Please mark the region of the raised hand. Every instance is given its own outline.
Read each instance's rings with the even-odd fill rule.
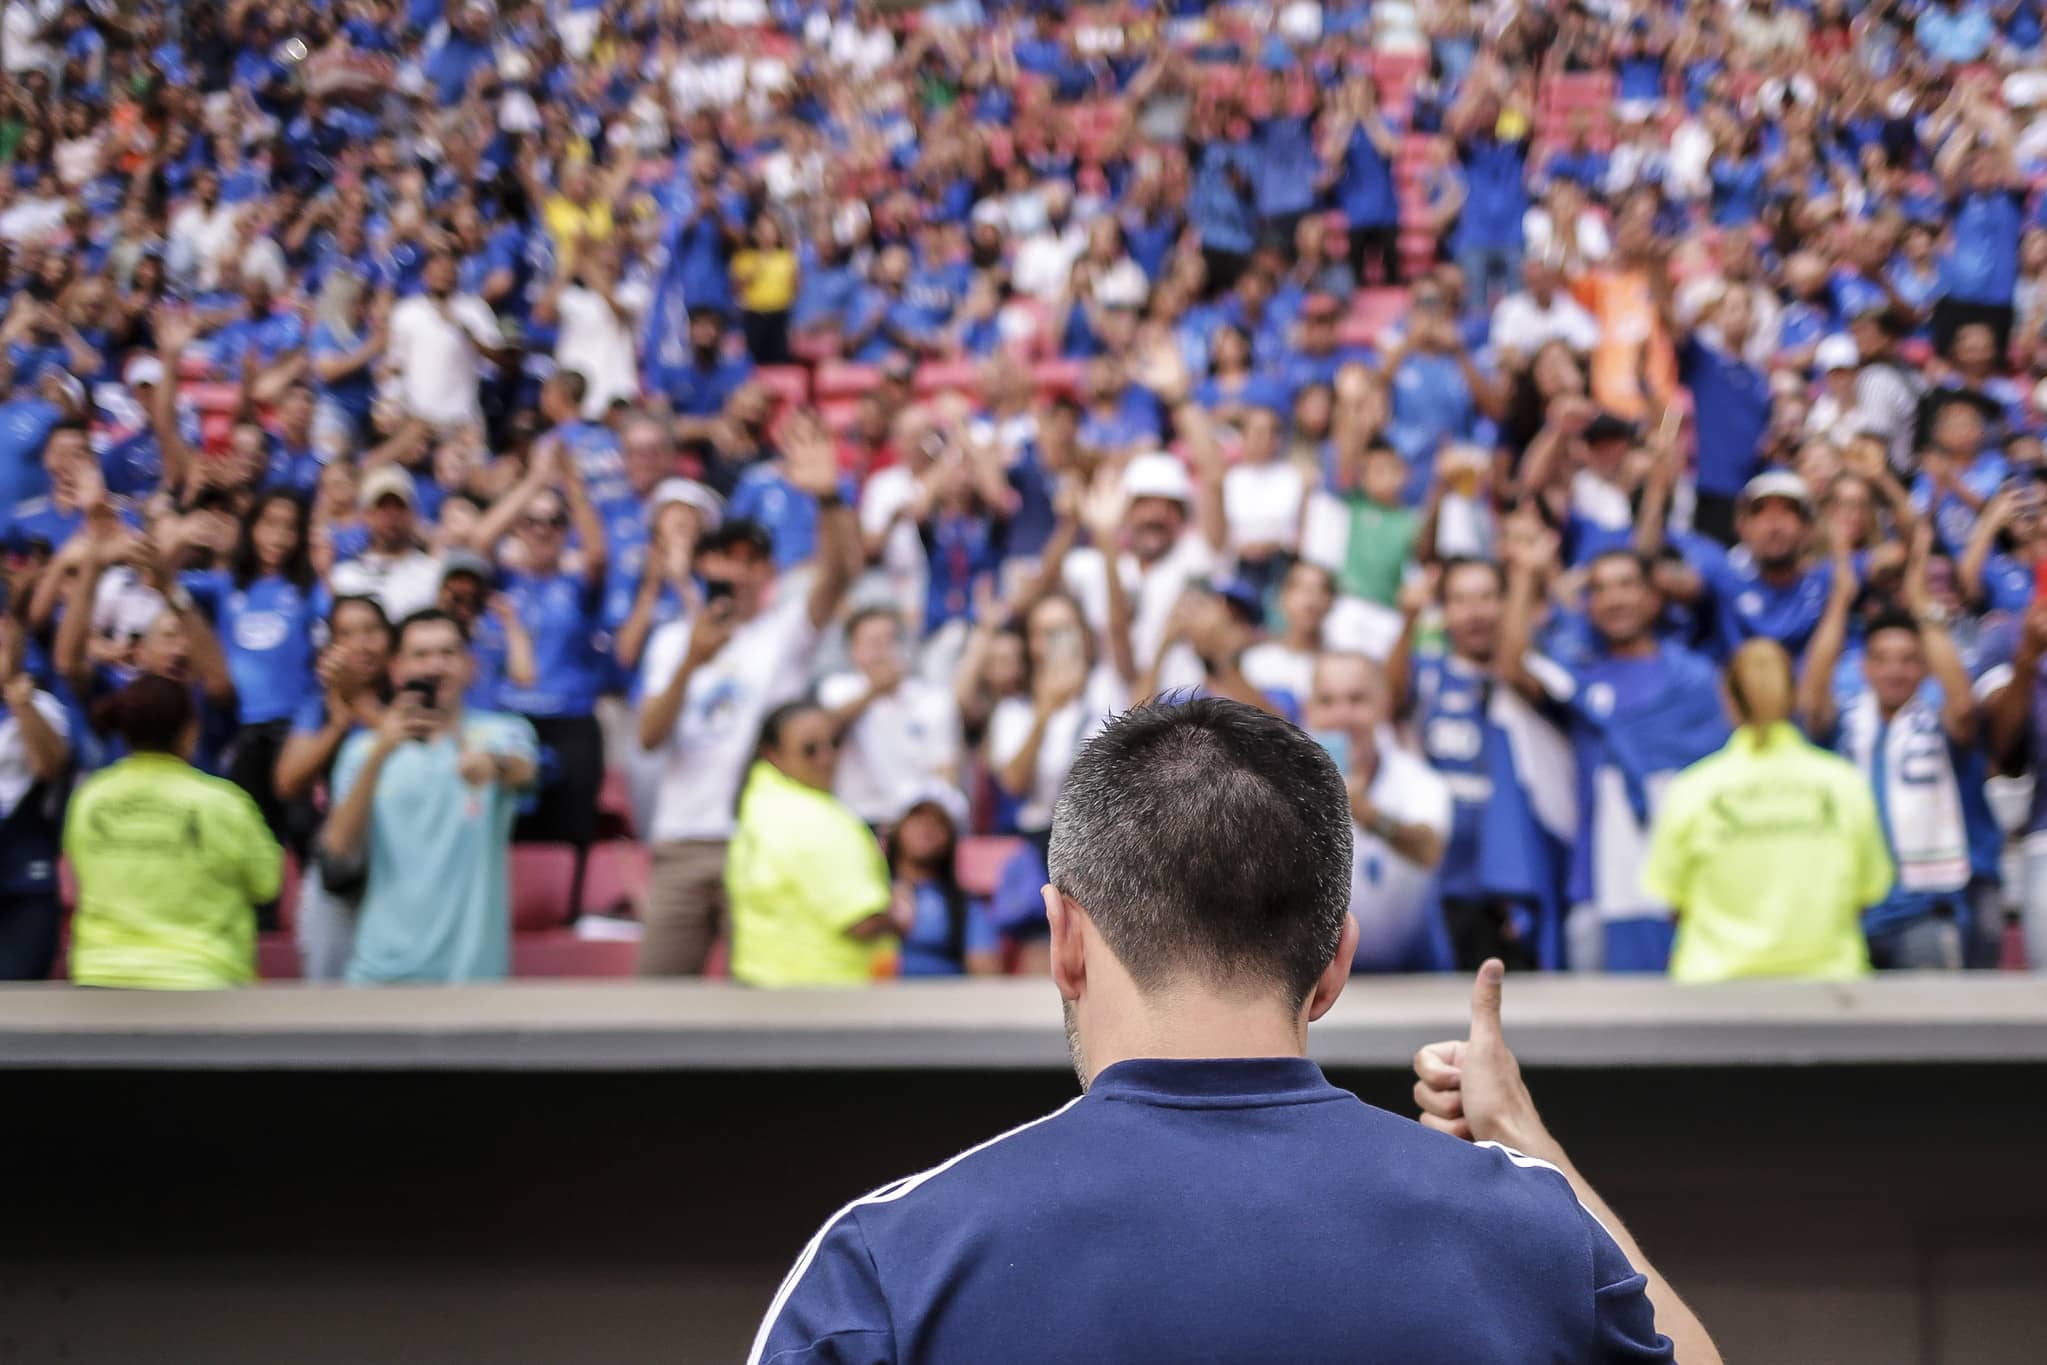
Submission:
[[[836,455],[829,432],[813,412],[805,410],[792,414],[783,426],[780,442],[789,481],[801,490],[815,497],[828,497],[839,489],[839,476]]]
[[[1417,1079],[1413,1092],[1423,1125],[1467,1140],[1496,1141],[1524,1151],[1544,1140],[1544,1128],[1520,1072],[1518,1062],[1505,1041],[1500,1019],[1504,966],[1498,959],[1488,959],[1479,969],[1473,986],[1468,1037],[1426,1045],[1412,1059]]]

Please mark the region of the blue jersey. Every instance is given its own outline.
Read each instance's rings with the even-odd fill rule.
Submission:
[[[591,715],[607,677],[607,660],[598,643],[603,592],[601,584],[593,586],[577,576],[559,573],[545,576],[509,574],[505,588],[532,643],[535,675],[531,686],[522,687],[506,682],[499,687],[497,701],[504,709],[528,716],[567,717]]]
[[[846,1205],[808,1244],[773,1299],[748,1362],[970,1360],[982,1365],[1050,1361],[1451,1361],[1472,1365],[1540,1360],[1670,1361],[1671,1345],[1656,1332],[1643,1279],[1553,1166],[1491,1144],[1468,1145],[1362,1103],[1305,1059],[1128,1060],[1101,1071],[1085,1095],[1058,1111]],[[1443,1285],[1484,1285],[1443,1312]]]
[[[1680,380],[1692,391],[1697,423],[1697,483],[1699,491],[1729,498],[1738,494],[1759,466],[1759,451],[1768,422],[1771,399],[1767,377],[1744,360],[1690,336],[1677,349]]]
[[[1800,657],[1820,621],[1832,591],[1833,567],[1826,561],[1802,570],[1788,582],[1777,586],[1767,581],[1748,549],[1739,546],[1721,556],[1694,545],[1688,547],[1712,601],[1721,657],[1728,657],[1751,638],[1768,638],[1782,645],[1794,659]]]
[[[266,576],[238,589],[226,571],[186,573],[181,581],[211,618],[236,691],[239,722],[250,725],[291,718],[314,681],[314,627],[325,617],[328,606],[326,590],[318,586],[308,593],[282,578]]]
[[[899,975],[903,977],[962,975],[965,955],[997,952],[1001,944],[984,900],[960,895],[958,923],[955,927],[953,908],[945,892],[933,883],[915,885],[912,893],[913,917],[911,928],[901,939]]]
[[[470,652],[473,666],[471,683],[464,696],[464,706],[472,711],[501,709],[500,697],[509,686],[506,680],[508,646],[503,627],[493,616],[485,615],[477,620],[470,632]]]
[[[0,507],[10,507],[46,492],[49,485],[41,460],[43,447],[63,415],[60,409],[39,397],[21,397],[0,404]]]
[[[1455,804],[1450,848],[1442,868],[1443,892],[1448,895],[1530,898],[1549,893],[1550,864],[1533,845],[1542,833],[1525,783],[1516,770],[1512,743],[1495,714],[1495,681],[1471,662],[1444,653],[1423,653],[1413,662],[1413,690],[1416,721],[1424,755],[1449,784]]]
[[[1667,919],[1641,889],[1641,871],[1656,802],[1672,776],[1725,745],[1730,729],[1720,705],[1718,672],[1704,657],[1666,643],[1650,656],[1621,658],[1601,653],[1568,669],[1543,659],[1536,669],[1553,701],[1567,710],[1576,759],[1578,816],[1567,893],[1571,905],[1588,905],[1606,921],[1653,919],[1664,925],[1663,933],[1642,938],[1608,932],[1608,969],[1663,971],[1669,948]]]

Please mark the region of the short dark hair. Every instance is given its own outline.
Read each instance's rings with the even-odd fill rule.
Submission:
[[[1492,579],[1496,589],[1504,593],[1506,586],[1505,574],[1500,564],[1492,560],[1462,556],[1453,556],[1442,561],[1438,578],[1436,596],[1439,603],[1446,601],[1450,583],[1453,576],[1468,569],[1476,569],[1484,572]]]
[[[1865,627],[1863,637],[1866,642],[1873,641],[1878,634],[1885,631],[1896,630],[1907,632],[1916,639],[1923,638],[1918,620],[1909,612],[1894,605],[1886,605],[1871,618]]]
[[[1140,989],[1156,989],[1185,971],[1214,982],[1268,981],[1284,990],[1290,1009],[1299,1009],[1336,953],[1349,903],[1353,833],[1344,778],[1324,750],[1297,727],[1248,705],[1220,698],[1144,704],[1114,719],[1077,755],[1055,809],[1048,855],[1050,882],[1086,911]]]
[[[465,646],[470,643],[470,632],[458,617],[434,607],[430,607],[415,611],[403,618],[397,625],[393,634],[392,647],[394,652],[402,652],[406,635],[416,627],[438,623],[445,623],[454,628]]]
[[[745,518],[728,519],[699,537],[695,552],[699,556],[714,552],[728,552],[743,548],[763,559],[773,559],[773,539],[767,529],[758,522]]]
[[[175,753],[179,740],[194,714],[194,704],[188,687],[158,674],[139,674],[119,690],[98,700],[92,708],[91,717],[96,731],[121,737],[133,752]]]
[[[847,618],[844,629],[845,637],[849,642],[862,626],[873,619],[887,620],[900,636],[904,630],[900,613],[892,607],[878,604],[872,604],[857,609]]]
[[[580,372],[570,369],[558,369],[552,378],[558,390],[568,402],[580,405],[587,393],[587,382]]]
[[[1617,546],[1597,552],[1586,561],[1585,567],[1588,578],[1592,570],[1602,563],[1614,560],[1620,560],[1632,564],[1646,585],[1654,587],[1655,583],[1652,563],[1647,557],[1635,549]]]

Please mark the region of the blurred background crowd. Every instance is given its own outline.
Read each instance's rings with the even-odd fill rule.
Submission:
[[[1230,696],[1311,729],[1351,781],[1360,969],[1668,970],[1686,979],[2047,965],[2047,710],[2043,427],[2047,427],[2047,57],[2034,0],[1590,0],[869,4],[869,0],[242,0],[218,6],[10,0],[0,10],[0,677],[0,976],[148,986],[229,986],[263,975],[375,982],[572,973],[729,974],[759,986],[1030,969],[1043,947],[1043,844],[1071,757],[1108,715],[1157,694]]]

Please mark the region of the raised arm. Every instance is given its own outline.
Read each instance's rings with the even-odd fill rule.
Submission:
[[[531,638],[511,598],[502,593],[496,593],[490,598],[489,609],[502,630],[506,645],[505,676],[514,686],[524,688],[534,686],[538,675],[537,662]]]
[[[1702,1323],[1645,1255],[1611,1208],[1599,1197],[1542,1122],[1501,1029],[1500,1008],[1504,968],[1496,958],[1481,965],[1474,987],[1468,1037],[1429,1045],[1417,1053],[1412,1064],[1418,1079],[1414,1092],[1423,1125],[1469,1140],[1497,1143],[1548,1165],[1565,1180],[1583,1208],[1614,1241],[1630,1267],[1646,1280],[1645,1293],[1655,1317],[1656,1329],[1669,1339],[1675,1360],[1687,1365],[1719,1365],[1721,1357]]]
[[[1833,576],[1829,600],[1806,651],[1798,686],[1798,709],[1808,735],[1818,736],[1831,732],[1838,717],[1832,684],[1847,637],[1850,611],[1861,587],[1845,545],[1836,545],[1832,562]]]
[[[564,463],[571,458],[562,448],[558,438],[549,436],[534,444],[526,472],[493,503],[471,528],[466,538],[467,548],[488,558],[494,556],[498,545],[512,529],[532,499],[558,479]]]
[[[1987,598],[1984,582],[1984,572],[1999,535],[2009,524],[2014,507],[2014,491],[2007,488],[1993,497],[1973,524],[1964,552],[1956,566],[1956,577],[1965,601],[1979,607]]]
[[[609,546],[604,522],[588,495],[580,467],[572,452],[563,451],[559,457],[560,482],[567,505],[567,509],[582,549],[584,578],[586,583],[600,588],[606,577],[609,559]]]
[[[1497,662],[1500,679],[1533,703],[1546,700],[1546,691],[1527,666],[1538,604],[1541,600],[1543,578],[1555,568],[1557,541],[1555,533],[1545,530],[1510,541],[1507,554],[1508,590],[1501,623]]]
[[[1933,531],[1930,524],[1924,524],[1915,532],[1902,595],[1904,603],[1919,621],[1919,632],[1929,671],[1942,690],[1941,722],[1949,740],[1958,747],[1972,745],[1978,736],[1980,717],[1970,676],[1945,623],[1945,616],[1935,608],[1926,576],[1932,549]]]
[[[2032,704],[2043,658],[2047,658],[2047,600],[2035,601],[2026,614],[2011,668],[2011,677],[1985,700],[1984,714],[1988,724],[1991,752],[2001,768],[2010,771],[2018,767],[2015,761],[2030,728]]]
[[[1180,432],[1195,474],[1196,490],[1196,516],[1204,539],[1217,554],[1228,553],[1228,530],[1223,491],[1224,463],[1209,415],[1197,404],[1188,400],[1174,410],[1174,423]]]
[[[808,613],[814,626],[821,628],[832,619],[864,558],[855,513],[840,495],[840,478],[830,434],[815,414],[807,410],[792,414],[784,424],[781,441],[789,482],[817,500],[819,506],[817,543]]]
[[[162,469],[162,486],[176,498],[183,496],[193,469],[192,452],[182,437],[177,416],[177,379],[185,352],[198,334],[196,321],[187,313],[175,313],[161,305],[153,311],[152,326],[159,344],[158,358],[165,371],[150,404],[150,420],[160,450]]]

